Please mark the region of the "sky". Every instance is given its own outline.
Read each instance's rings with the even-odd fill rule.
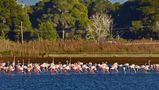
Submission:
[[[24,3],[28,5],[33,5],[40,0],[17,0],[21,3]],[[123,3],[128,0],[109,0],[114,3],[114,2],[118,2]]]
[[[114,2],[118,2],[123,3],[127,1],[128,0],[109,0],[114,3]]]

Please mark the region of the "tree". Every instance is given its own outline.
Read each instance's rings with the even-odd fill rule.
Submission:
[[[112,16],[110,16],[106,14],[95,14],[92,18],[92,23],[89,27],[87,33],[87,39],[94,39],[99,41],[101,39],[105,39],[112,38],[112,27],[113,21],[111,17]]]
[[[142,38],[150,38],[153,34],[151,25],[152,27],[155,23],[155,22],[159,20],[159,10],[158,6],[159,4],[158,0],[128,0],[127,2],[122,5],[121,5],[120,9],[119,9],[114,17],[115,27],[116,28],[124,28],[123,30],[119,29],[118,32],[123,32],[122,34],[123,38],[130,39],[135,39],[139,37]],[[135,27],[139,25],[140,24],[142,24],[140,30]],[[140,31],[136,37],[135,35],[133,34],[137,32]],[[130,27],[134,28],[136,29],[130,29]],[[139,23],[135,22],[137,21],[141,22]],[[137,25],[132,25],[134,24],[139,24]],[[125,29],[126,28],[128,29]]]
[[[113,9],[112,4],[109,0],[89,0],[89,4],[88,8],[89,12],[89,16],[91,16],[97,13],[110,13],[112,10]]]
[[[153,28],[153,31],[159,33],[159,22],[157,21]]]
[[[0,26],[0,38],[3,39],[8,39],[8,36],[7,35],[10,30],[10,28],[6,25],[3,23],[1,23]]]
[[[5,25],[5,26],[8,31],[6,34],[7,34],[8,38],[13,39],[11,40],[16,40],[17,38],[16,39],[17,33],[15,32],[19,32],[15,30],[20,30],[20,24],[22,20],[23,24],[23,28],[26,32],[28,31],[30,32],[32,30],[31,23],[29,19],[29,15],[28,17],[27,12],[25,12],[21,5],[17,4],[16,0],[0,0],[0,23],[6,24]],[[1,27],[1,31],[2,30],[4,30],[4,26],[3,29]],[[9,31],[8,29],[9,26]]]
[[[46,21],[48,22],[42,22],[39,26],[37,33],[38,33],[39,38],[51,40],[53,40],[57,39],[58,36],[55,28],[53,23],[50,21]]]
[[[157,21],[155,25],[153,27],[153,31],[156,36],[155,35],[156,39],[159,39],[159,22]]]
[[[87,7],[79,0],[47,0],[45,1],[41,1],[34,6],[32,7],[33,11],[31,15],[32,24],[34,28],[37,28],[39,23],[44,22],[49,20],[50,21],[54,23],[56,28],[59,35],[60,36],[62,37],[62,32],[65,31],[67,33],[74,33],[72,37],[72,38],[76,35],[78,30],[82,31],[81,36],[84,34],[85,30],[87,27],[89,23],[88,12]]]
[[[130,37],[133,39],[139,39],[143,38],[143,35],[142,34],[144,30],[143,28],[143,24],[142,21],[138,20],[134,20],[133,22],[132,20],[132,26],[131,24],[130,31],[132,36]]]

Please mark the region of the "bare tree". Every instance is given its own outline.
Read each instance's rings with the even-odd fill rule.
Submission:
[[[112,37],[112,29],[113,21],[111,17],[112,16],[110,16],[106,14],[95,14],[92,18],[92,23],[89,25],[87,31],[88,29],[87,34],[87,39],[93,39],[98,40]]]

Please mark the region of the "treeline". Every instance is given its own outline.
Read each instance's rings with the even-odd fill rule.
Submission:
[[[0,0],[0,37],[4,39],[17,40],[21,39],[21,34],[20,30],[23,29],[24,39],[27,40],[41,39],[56,40],[57,38],[74,39],[88,39],[103,40],[116,38],[121,39],[119,38],[130,39],[137,39],[148,38],[159,39],[159,4],[158,0],[129,0],[123,4],[117,3],[112,3],[107,0],[43,0],[32,6],[27,6],[19,5],[16,0]]]

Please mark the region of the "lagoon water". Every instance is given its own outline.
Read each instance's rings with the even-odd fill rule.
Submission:
[[[157,73],[145,73],[131,74],[127,74],[120,73],[116,74],[69,74],[65,75],[61,74],[55,75],[45,74],[35,75],[37,74],[31,75],[25,74],[27,75],[11,74],[8,75],[4,74],[0,74],[0,90],[159,90],[159,74]]]

